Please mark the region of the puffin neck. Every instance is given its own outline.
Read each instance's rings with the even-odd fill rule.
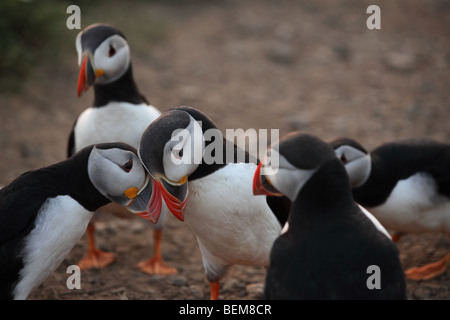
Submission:
[[[351,208],[355,206],[352,196],[348,177],[344,167],[340,163],[339,159],[336,158],[328,161],[313,175],[303,187],[293,204],[293,210],[294,214],[291,214],[289,220],[290,228],[299,225],[304,225],[310,222],[325,219],[342,218],[341,213],[349,212]]]
[[[51,175],[56,195],[69,195],[89,211],[94,211],[102,206],[111,202],[96,189],[90,180],[87,169],[89,156],[93,148],[86,148],[68,159],[61,162],[56,165],[42,169],[47,173]]]
[[[95,98],[94,99],[94,107],[99,107],[106,106],[110,102],[114,101],[119,102],[127,102],[132,104],[136,104],[149,103],[144,96],[140,94],[136,84],[133,77],[132,64],[131,66],[131,62],[127,70],[120,78],[113,82],[102,85],[94,85]]]

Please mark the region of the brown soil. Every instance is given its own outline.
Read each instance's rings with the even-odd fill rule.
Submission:
[[[450,83],[450,2],[445,0],[405,2],[377,1],[381,9],[381,30],[367,30],[366,25],[368,2],[364,1],[177,1],[170,5],[162,1],[127,1],[125,5],[118,1],[99,4],[100,8],[89,7],[81,12],[88,17],[81,24],[99,21],[108,22],[121,29],[129,37],[136,80],[142,92],[161,110],[180,105],[197,106],[215,120],[221,129],[279,128],[281,136],[293,130],[306,130],[327,140],[342,136],[354,137],[369,148],[394,139],[410,137],[426,137],[444,141],[449,141]],[[86,252],[87,242],[84,236],[59,268],[38,288],[31,294],[30,299],[209,299],[209,290],[195,238],[186,225],[172,217],[168,218],[163,245],[163,254],[167,262],[178,269],[178,274],[169,276],[151,276],[142,273],[134,266],[151,255],[153,248],[152,232],[146,221],[137,217],[123,220],[110,215],[98,225],[97,240],[101,248],[117,254],[117,262],[102,270],[82,271],[81,290],[68,290],[66,267],[77,263]],[[2,152],[0,164],[0,184],[6,184],[23,172],[56,162],[64,159],[68,134],[77,115],[90,105],[93,98],[91,90],[79,100],[76,95],[77,72],[76,53],[73,45],[77,31],[67,29],[67,40],[60,58],[49,57],[38,64],[20,94],[0,94],[0,144]],[[441,234],[405,235],[399,242],[400,257],[405,269],[438,260],[450,251],[450,243]],[[265,272],[262,267],[234,266],[222,282],[221,299],[261,299]],[[450,270],[443,275],[428,281],[408,281],[408,298],[413,299],[450,299]],[[152,43],[146,26],[164,25],[162,38]]]

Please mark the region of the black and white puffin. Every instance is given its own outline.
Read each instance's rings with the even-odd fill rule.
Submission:
[[[130,55],[130,49],[126,39],[122,32],[106,24],[95,24],[89,26],[80,32],[76,38],[76,47],[80,69],[78,84],[78,96],[92,85],[94,89],[94,105],[82,112],[76,120],[69,138],[68,151],[68,156],[88,145],[99,143],[120,141],[138,148],[141,135],[147,126],[160,115],[160,111],[148,103],[145,97],[140,93],[134,80]],[[112,203],[106,208],[102,208],[94,216],[87,230],[89,245],[88,253],[79,264],[80,268],[103,267],[114,261],[114,254],[102,251],[96,248],[94,239],[95,227],[94,223],[101,212],[116,212],[119,217],[124,209]],[[153,225],[154,231],[154,255],[146,261],[141,262],[137,265],[142,271],[151,274],[174,274],[177,270],[169,266],[163,261],[161,251],[162,231],[168,210],[163,203],[162,214],[157,224]]]
[[[237,147],[223,137],[211,119],[197,109],[189,107],[180,107],[166,111],[144,131],[138,153],[142,163],[154,178],[168,207],[177,218],[186,223],[196,236],[201,253],[206,276],[210,284],[211,300],[219,299],[220,281],[230,266],[236,264],[243,265],[268,266],[269,254],[274,240],[280,233],[289,211],[290,203],[286,197],[278,201],[261,197],[254,197],[252,193],[252,180],[256,165],[247,153],[244,160],[237,164]],[[206,153],[214,155],[215,159],[206,159]],[[233,151],[233,155],[227,157],[228,151]]]
[[[269,149],[271,159],[279,159],[266,164],[262,161],[255,173],[253,188],[255,195],[285,195],[294,203],[288,219],[289,229],[275,240],[270,257],[270,264],[267,272],[264,293],[266,299],[406,299],[406,290],[404,276],[396,245],[385,232],[381,232],[378,226],[361,211],[359,206],[353,200],[347,174],[343,166],[329,145],[316,137],[305,133],[296,132],[288,135]],[[376,266],[380,272],[379,289],[368,285],[372,271],[368,273],[369,266]]]
[[[45,280],[60,264],[83,234],[95,210],[112,201],[147,219],[155,217],[160,209],[147,207],[148,199],[152,196],[154,182],[146,172],[136,154],[136,150],[128,145],[120,143],[109,143],[86,147],[68,159],[47,167],[25,173],[0,190],[0,299],[26,299],[32,290]]]
[[[394,231],[398,234],[433,232],[444,233],[450,240],[450,145],[431,140],[411,139],[394,141],[381,145],[369,152],[359,143],[353,139],[347,138],[341,138],[331,142],[336,154],[345,165],[352,187],[354,199],[373,213],[385,227]],[[412,268],[406,271],[407,278],[417,280],[430,279],[444,273],[450,264],[450,253],[441,260],[418,268]]]

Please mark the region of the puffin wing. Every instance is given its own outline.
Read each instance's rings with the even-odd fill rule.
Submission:
[[[28,172],[19,177],[9,185],[0,190],[0,294],[0,299],[12,299],[11,291],[17,280],[19,271],[23,266],[23,264],[20,252],[24,238],[29,234],[34,227],[34,221],[45,199],[41,199],[42,192],[39,191],[39,181],[33,179],[33,175]]]
[[[30,171],[23,174],[7,186],[0,190],[0,247],[2,247],[8,242],[17,238],[21,238],[30,232],[34,226],[34,220],[40,208],[45,200],[45,196],[42,191],[42,186],[40,185],[39,176]]]

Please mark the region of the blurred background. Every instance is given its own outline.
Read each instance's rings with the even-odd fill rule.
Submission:
[[[76,117],[94,101],[92,88],[79,99],[76,92],[78,72],[75,38],[79,31],[66,29],[67,7],[74,3],[81,8],[81,29],[94,22],[107,22],[121,30],[127,37],[131,50],[135,79],[141,91],[151,103],[162,111],[181,105],[194,106],[206,112],[222,129],[253,128],[280,129],[280,136],[297,129],[313,133],[326,140],[344,136],[356,138],[369,149],[388,141],[401,138],[424,137],[449,143],[450,87],[450,0],[380,1],[364,1],[216,0],[164,0],[99,1],[1,0],[0,8],[0,185],[5,185],[24,172],[65,159],[68,136]],[[450,249],[450,245],[438,234],[408,238],[399,244],[404,265],[415,266],[439,259]],[[450,299],[450,277],[449,273],[429,283],[409,283],[409,297],[418,299],[437,298]],[[381,30],[370,30],[366,27],[367,7],[376,3],[381,9]],[[171,298],[178,297],[155,292],[142,296],[128,292],[130,298]],[[207,293],[200,265],[198,279],[199,291]],[[172,221],[174,231],[187,232],[183,226]],[[168,249],[169,258],[176,264],[176,250]],[[250,295],[234,296],[224,291],[224,298],[246,298]],[[193,256],[198,258],[195,240],[191,239]],[[187,275],[185,287],[196,286]],[[262,272],[256,275],[255,282],[261,281]],[[229,287],[239,290],[239,282]]]

